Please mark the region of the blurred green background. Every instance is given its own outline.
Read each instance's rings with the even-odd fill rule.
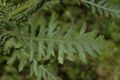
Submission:
[[[91,10],[87,8],[82,4],[78,5],[76,1],[77,0],[62,0],[62,2],[59,6],[59,4],[54,8],[52,10],[56,11],[59,16],[58,17],[59,23],[66,29],[70,26],[74,26],[76,29],[81,28],[81,23],[86,22],[87,22],[87,31],[97,30],[98,32],[98,34],[100,34],[104,35],[106,40],[107,40],[108,45],[105,50],[101,53],[101,55],[96,58],[94,58],[88,57],[88,63],[86,64],[81,63],[79,59],[78,60],[74,62],[65,60],[65,64],[61,65],[57,63],[58,62],[54,63],[55,70],[60,77],[64,80],[120,80],[120,18],[107,18],[98,14],[94,14]],[[8,57],[4,56],[0,56],[0,80],[34,80],[34,78],[31,78],[29,75],[29,71],[27,67],[22,72],[18,72],[17,67],[14,67],[18,65],[16,64],[12,66],[6,65],[6,62],[5,62]],[[108,0],[112,3],[110,4],[115,4],[120,5],[120,0]],[[16,2],[20,0],[12,0]],[[76,57],[77,59],[77,56]]]

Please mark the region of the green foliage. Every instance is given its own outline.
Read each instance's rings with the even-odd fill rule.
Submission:
[[[10,64],[10,65],[17,59],[20,61],[19,66],[19,71],[23,70],[24,66],[28,63],[28,61],[33,63],[33,69],[32,69],[35,75],[37,76],[39,74],[35,71],[38,71],[42,73],[41,70],[36,70],[39,69],[37,66],[39,62],[43,61],[48,60],[55,56],[55,48],[58,52],[58,59],[59,63],[63,64],[64,57],[65,55],[69,57],[70,60],[78,50],[80,58],[83,62],[87,62],[86,59],[85,53],[87,52],[88,53],[92,56],[97,56],[95,52],[100,53],[101,50],[104,49],[105,46],[104,45],[105,43],[102,36],[96,37],[96,32],[91,32],[85,33],[85,23],[84,26],[79,33],[74,36],[75,31],[71,28],[66,32],[62,33],[61,29],[58,27],[56,26],[58,25],[55,18],[55,14],[53,14],[51,19],[48,25],[48,27],[46,30],[45,26],[47,25],[43,23],[45,23],[45,19],[42,17],[40,18],[42,22],[39,24],[37,26],[41,26],[38,28],[36,27],[36,24],[31,24],[31,22],[29,22],[31,25],[31,27],[30,27],[26,25],[20,29],[21,28],[17,28],[13,31],[7,31],[5,30],[0,32],[4,33],[0,35],[1,37],[1,45],[5,46],[3,48],[4,54],[11,54],[11,49],[13,49],[11,58],[8,60],[8,64]],[[40,30],[38,31],[36,33],[36,30]],[[37,79],[40,80],[41,80],[41,78]],[[29,31],[30,29],[30,33]]]
[[[89,24],[85,21],[83,21],[81,30],[78,27],[76,31],[75,25],[71,26],[66,29],[65,30],[66,25],[64,28],[63,24],[66,23],[70,25],[74,23],[75,24],[74,22],[69,23],[69,20],[67,23],[64,19],[64,21],[60,20],[63,16],[60,19],[60,15],[62,14],[62,9],[65,9],[63,8],[59,8],[59,6],[65,5],[64,1],[56,0],[48,0],[50,1],[44,0],[27,0],[23,2],[19,1],[4,0],[0,0],[0,56],[8,56],[8,58],[4,61],[7,61],[7,65],[13,66],[18,63],[18,70],[23,72],[25,68],[28,67],[30,71],[29,72],[31,77],[35,76],[37,80],[59,80],[61,79],[55,75],[57,75],[54,70],[53,70],[49,67],[53,68],[54,64],[53,63],[58,61],[58,63],[63,64],[65,60],[76,61],[75,57],[78,56],[83,63],[87,63],[87,57],[91,56],[95,58],[96,58],[106,46],[106,43],[103,36],[98,36],[98,34],[94,31],[86,32],[87,24]],[[93,0],[91,1],[85,0],[80,1],[82,2],[89,5],[90,6],[92,6],[92,10],[96,13],[97,12],[103,15],[108,16],[114,16],[119,17],[120,13],[119,8],[114,6],[108,6],[108,2],[102,0],[97,3]],[[59,13],[58,14],[59,10],[61,10],[61,13]],[[76,4],[77,2],[73,3]]]
[[[95,14],[96,12],[96,10],[99,14],[104,15],[108,17],[110,16],[115,17],[120,17],[120,7],[119,6],[111,5],[110,4],[107,0],[100,0],[100,1],[96,3],[96,1],[94,0],[82,0],[82,2],[83,2],[89,7],[90,5],[92,10]]]

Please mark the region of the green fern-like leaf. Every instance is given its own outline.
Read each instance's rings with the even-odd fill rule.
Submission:
[[[100,0],[100,1],[96,3],[96,1],[94,0],[82,0],[83,4],[84,2],[88,7],[92,7],[91,8],[94,13],[97,12],[102,15],[104,15],[108,17],[110,16],[115,17],[120,17],[120,6],[118,6],[110,5],[108,1],[106,0]]]
[[[31,72],[33,72],[38,79],[39,80],[41,80],[41,76],[42,78],[43,76],[44,80],[47,80],[47,76],[51,76],[50,72],[46,71],[47,70],[39,64],[37,64],[50,59],[55,56],[57,56],[58,57],[58,61],[60,64],[64,64],[63,63],[66,55],[67,57],[68,55],[69,59],[75,56],[75,55],[79,55],[80,58],[82,62],[86,63],[87,62],[86,57],[86,53],[87,53],[91,56],[96,57],[100,52],[102,50],[105,48],[105,42],[103,38],[103,36],[98,36],[96,35],[96,31],[88,32],[87,33],[85,32],[86,28],[86,24],[83,25],[83,27],[78,34],[74,34],[75,30],[74,30],[71,28],[67,31],[63,33],[59,27],[58,28],[58,24],[56,20],[56,14],[54,13],[53,12],[52,17],[48,25],[46,23],[46,21],[44,17],[43,16],[37,21],[41,21],[33,24],[32,20],[31,20],[25,23],[24,27],[19,27],[21,28],[15,27],[17,28],[11,31],[3,30],[2,30],[0,34],[0,41],[1,45],[4,45],[3,49],[6,54],[10,54],[13,56],[8,60],[8,64],[13,64],[13,63],[16,59],[20,61],[19,64],[19,71],[23,70],[24,66],[28,63],[32,63],[31,66],[32,67]],[[51,80],[57,80],[52,77],[48,79]],[[56,54],[55,50],[58,51],[58,56]],[[39,17],[35,17],[33,18],[37,18]],[[49,27],[46,27],[47,25]],[[27,23],[28,25],[25,24]],[[12,48],[12,53],[11,51]],[[80,54],[75,54],[78,53]],[[41,75],[38,75],[39,74]]]
[[[42,26],[40,28],[39,34],[37,36],[35,35],[36,33],[34,28],[36,27],[31,26],[31,31],[29,34],[28,30],[29,32],[28,28],[24,29],[24,31],[18,31],[10,33],[11,35],[17,38],[18,38],[18,42],[20,39],[22,43],[20,44],[27,44],[26,47],[28,48],[30,55],[29,57],[30,61],[34,60],[34,55],[37,51],[38,54],[37,54],[39,58],[43,58],[49,59],[50,57],[55,55],[54,49],[58,48],[58,61],[61,63],[63,63],[64,55],[69,55],[68,53],[75,54],[78,50],[80,58],[83,62],[86,62],[85,53],[89,53],[92,56],[96,56],[96,53],[100,53],[100,52],[104,47],[104,41],[102,36],[97,37],[96,33],[95,31],[91,32],[85,33],[85,23],[84,26],[81,30],[79,34],[80,35],[75,36],[73,35],[74,31],[71,27],[65,34],[61,34],[61,33],[57,27],[57,23],[56,20],[53,15],[50,22],[48,26],[48,28],[46,28]],[[33,46],[37,46],[38,48],[36,52],[36,47]],[[46,45],[47,43],[47,47]]]
[[[58,80],[56,76],[55,78],[55,74],[54,76],[44,65],[38,65],[36,61],[34,61],[32,65],[33,68],[30,69],[33,69],[34,72],[37,77],[37,80],[43,80],[41,79],[48,80]]]

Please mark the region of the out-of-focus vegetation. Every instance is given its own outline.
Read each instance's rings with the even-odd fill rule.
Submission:
[[[106,48],[102,53],[101,55],[100,55],[96,58],[92,58],[88,56],[88,63],[86,64],[82,63],[77,56],[74,58],[78,59],[78,60],[74,62],[66,60],[65,59],[65,63],[62,65],[58,64],[57,62],[52,64],[54,64],[54,67],[56,73],[64,80],[120,80],[120,18],[108,18],[104,16],[98,14],[94,14],[91,10],[87,8],[82,4],[79,5],[76,1],[77,0],[62,0],[62,5],[59,5],[59,3],[55,9],[53,8],[58,14],[59,22],[64,28],[65,29],[70,26],[74,26],[76,30],[80,28],[81,23],[86,22],[88,23],[87,27],[87,31],[91,31],[96,29],[98,32],[98,34],[102,34],[105,36],[105,40],[106,38],[108,44]],[[18,71],[17,66],[18,65],[17,62],[12,66],[6,64],[6,60],[10,57],[2,56],[0,54],[0,80],[34,80],[34,76],[32,79],[29,75],[29,71],[27,67],[21,72]],[[120,0],[108,0],[112,3],[110,4],[115,4],[120,5]],[[19,2],[19,0],[12,0],[16,2],[15,3]],[[52,10],[48,10],[49,13]]]

